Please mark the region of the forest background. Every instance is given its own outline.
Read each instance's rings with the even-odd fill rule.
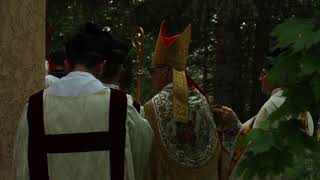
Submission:
[[[189,52],[187,73],[200,85],[213,104],[222,104],[233,108],[243,122],[255,115],[267,98],[262,95],[257,79],[266,56],[273,47],[289,47],[289,49],[278,57],[270,79],[274,81],[288,80],[285,93],[288,98],[287,102],[276,112],[267,125],[273,127],[270,131],[256,130],[251,132],[242,143],[253,142],[241,166],[239,173],[250,179],[254,176],[266,177],[266,174],[285,175],[295,179],[320,179],[320,147],[315,138],[307,138],[300,130],[300,125],[294,121],[283,121],[281,117],[288,115],[296,115],[306,110],[312,111],[314,122],[317,130],[320,108],[320,23],[319,0],[189,0],[121,0],[117,1],[109,0],[56,0],[47,2],[47,51],[62,47],[67,38],[77,30],[79,26],[89,21],[96,23],[131,46],[133,34],[137,26],[143,27],[145,34],[145,55],[142,103],[151,98],[152,94],[148,77],[148,68],[159,31],[159,27],[163,19],[167,20],[169,34],[175,34],[181,32],[190,22],[192,26],[192,40]],[[129,60],[126,64],[126,78],[123,83],[125,91],[134,95],[136,74],[135,64],[136,54],[132,47],[129,54]]]
[[[212,96],[215,104],[222,104],[232,107],[243,121],[247,120],[257,112],[265,100],[260,91],[260,87],[257,79],[265,56],[273,44],[269,35],[272,29],[286,18],[294,16],[304,17],[309,16],[312,5],[312,1],[284,0],[280,1],[274,0],[263,1],[259,0],[225,0],[221,1],[213,0],[154,0],[138,1],[122,0],[118,1],[106,0],[56,0],[47,2],[47,30],[48,38],[47,45],[49,51],[61,47],[67,38],[86,22],[95,22],[125,42],[130,46],[134,31],[137,26],[143,26],[145,33],[145,50],[146,58],[144,67],[143,92],[143,103],[152,97],[152,93],[148,79],[148,73],[147,68],[150,63],[152,54],[159,31],[161,20],[167,20],[169,34],[180,33],[188,24],[192,24],[192,41],[189,54],[187,73],[193,77],[205,91],[207,96]],[[135,53],[133,47],[130,52],[130,57],[126,67],[127,75],[125,86],[126,91],[135,94]]]

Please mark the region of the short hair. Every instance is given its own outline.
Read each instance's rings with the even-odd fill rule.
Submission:
[[[100,30],[103,28],[97,27],[99,26],[95,24],[90,22],[84,25],[80,31],[84,35],[89,37],[93,36],[99,39],[95,40],[98,41],[98,50],[99,54],[103,60],[107,60],[107,62],[104,67],[104,77],[106,78],[110,78],[116,75],[119,65],[127,63],[126,62],[129,50],[128,46],[117,39],[109,32],[104,31]]]
[[[107,59],[107,63],[104,66],[103,78],[111,78],[115,76],[117,74],[118,70],[122,64],[126,64],[127,63],[128,49],[125,45],[118,42],[114,44],[116,44],[111,51],[107,56],[106,59]]]
[[[289,47],[286,47],[282,48],[277,48],[268,52],[266,58],[265,56],[265,60],[262,68],[263,68],[269,71],[271,70],[274,64],[276,58],[282,54],[283,53],[289,50]]]
[[[88,36],[94,36],[98,38],[99,44],[99,53],[104,59],[113,64],[124,64],[127,59],[127,57],[129,50],[128,46],[119,40],[109,32],[104,31],[100,30],[103,28],[97,27],[99,26],[95,24],[90,22],[91,23],[86,23],[82,29],[79,31]]]
[[[104,59],[102,45],[103,47],[103,42],[100,38],[98,34],[91,34],[84,32],[81,31],[75,35],[68,40],[66,44],[66,56],[68,61],[72,64],[82,64],[88,67],[89,68],[97,65],[103,62]],[[84,29],[89,32],[88,28],[92,28],[85,25]]]
[[[270,71],[272,69],[273,65],[273,59],[265,58],[265,60],[263,64],[262,68],[267,70]]]
[[[128,46],[124,43],[118,39],[109,32],[104,31],[100,31],[99,34],[98,34],[102,42],[103,54],[105,58],[106,59],[112,64],[125,64],[126,62],[129,50]]]
[[[117,74],[118,70],[122,64],[126,64],[127,62],[128,51],[128,47],[124,44],[123,44],[119,41],[114,41],[113,44],[113,46],[111,50],[112,51],[107,54],[106,55],[107,62],[104,66],[103,78],[111,78],[115,76]]]
[[[103,78],[106,79],[107,79],[115,77],[115,76],[118,72],[119,68],[121,68],[121,64],[117,64],[107,63],[104,65]]]
[[[54,64],[57,65],[64,65],[64,61],[66,57],[66,55],[64,49],[60,48],[61,49],[52,50],[54,51],[50,52],[49,57],[49,61]]]

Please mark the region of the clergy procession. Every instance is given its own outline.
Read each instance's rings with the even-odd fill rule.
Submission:
[[[189,2],[182,0],[70,0],[55,1],[43,0],[0,0],[0,111],[0,180],[320,180],[320,23],[320,0],[246,1],[193,0]]]
[[[275,49],[266,57],[258,79],[261,84],[261,91],[269,98],[256,115],[247,121],[239,119],[234,110],[224,105],[210,104],[205,92],[201,88],[186,72],[188,62],[189,48],[192,38],[192,25],[188,25],[180,34],[168,35],[166,30],[171,27],[164,20],[161,25],[151,60],[149,69],[150,79],[154,96],[143,105],[139,96],[145,96],[141,91],[141,76],[137,78],[137,90],[135,98],[121,89],[121,81],[124,68],[128,60],[128,53],[132,47],[116,38],[109,32],[102,30],[99,25],[92,23],[87,23],[78,28],[77,32],[67,40],[63,47],[50,53],[46,65],[45,89],[40,90],[29,97],[20,118],[15,140],[12,163],[13,167],[13,176],[15,180],[121,180],[218,180],[247,179],[235,175],[238,165],[250,145],[234,148],[237,142],[253,129],[259,128],[266,129],[264,125],[274,111],[278,109],[287,100],[283,95],[285,83],[279,84],[271,83],[268,78],[276,57],[282,53],[284,49]],[[298,119],[303,125],[303,130],[306,135],[312,136],[314,129],[311,113],[307,111],[299,115]],[[136,38],[133,42],[133,49],[138,53],[138,60],[143,61],[143,29],[139,28]],[[274,177],[266,174],[266,179],[286,179],[285,175]],[[140,76],[144,74],[140,69]]]

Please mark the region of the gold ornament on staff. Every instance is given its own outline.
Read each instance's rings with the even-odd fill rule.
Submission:
[[[136,95],[135,99],[140,105],[141,103],[141,91],[142,81],[143,69],[144,51],[144,32],[142,27],[138,27],[135,32],[132,42],[133,46],[136,49],[137,55],[136,65],[137,64],[136,76],[137,74],[136,91]]]

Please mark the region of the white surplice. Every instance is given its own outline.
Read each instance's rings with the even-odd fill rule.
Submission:
[[[56,83],[52,84],[49,88],[44,90],[44,115],[45,133],[50,134],[83,133],[88,132],[105,131],[109,131],[109,122],[110,89],[105,87],[102,83],[89,73],[85,72],[75,71],[62,78]],[[110,162],[109,151],[94,152],[58,154],[48,154],[48,167],[50,180],[70,180],[68,179],[86,180],[91,179],[100,180],[110,179]],[[128,180],[138,180],[142,179],[142,174],[148,159],[151,143],[153,133],[151,128],[147,121],[138,114],[132,104],[132,99],[128,98],[126,126],[125,164],[126,166],[125,173]],[[27,111],[27,104],[21,117],[17,133],[14,152],[13,166],[14,168],[14,179],[19,180],[29,180],[28,157],[28,134]]]
[[[53,84],[54,83],[60,80],[60,79],[52,75],[46,75],[45,78],[45,87],[47,88]]]
[[[270,97],[261,108],[255,117],[252,118],[242,125],[243,127],[241,128],[245,128],[253,124],[252,128],[267,128],[263,126],[269,118],[271,114],[275,112],[278,109],[284,104],[286,100],[286,96],[283,96],[283,90],[280,88],[278,88],[273,90]],[[308,131],[306,133],[310,136],[312,136],[314,131],[314,126],[312,117],[310,113],[311,112],[307,112],[307,127]],[[267,176],[266,179],[271,180],[284,180],[287,178],[279,174],[279,176]],[[236,166],[233,171],[231,178],[232,180],[234,179],[241,180],[244,178],[240,177],[236,177],[235,173],[237,168],[237,166]],[[254,180],[258,180],[260,178],[254,178]],[[287,117],[285,118],[289,119],[292,117]],[[241,157],[239,161],[243,160],[241,159]],[[250,148],[250,146],[247,147]]]
[[[121,90],[119,85],[107,83],[103,83],[104,86],[109,88],[114,89]],[[140,112],[138,112],[143,118],[145,115],[144,107],[142,106],[140,106]],[[131,95],[127,94],[127,98],[132,100],[133,101],[134,101],[133,97]]]

